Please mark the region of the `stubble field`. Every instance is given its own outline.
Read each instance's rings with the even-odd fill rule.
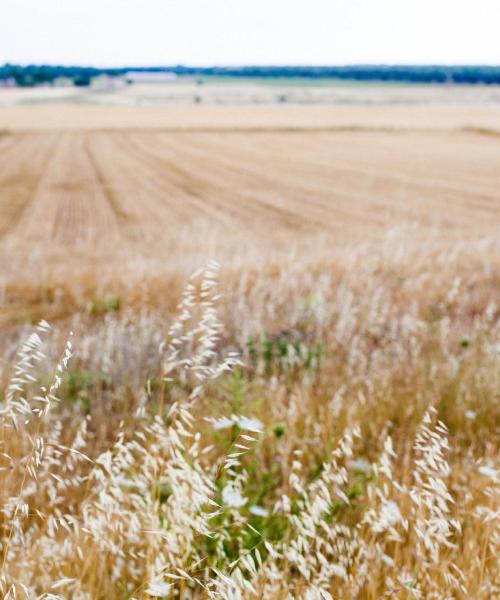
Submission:
[[[91,269],[96,283],[111,269],[116,273],[144,262],[143,271],[162,268],[187,272],[211,257],[228,266],[263,261],[299,251],[309,261],[321,247],[335,249],[381,239],[391,228],[413,227],[412,240],[435,233],[440,243],[494,235],[498,228],[498,155],[500,137],[494,128],[495,111],[439,109],[346,109],[252,107],[235,111],[228,108],[181,108],[159,111],[151,121],[151,109],[102,108],[88,121],[90,108],[48,106],[39,113],[32,107],[6,108],[5,124],[18,124],[0,138],[0,245],[5,316],[18,309],[24,297],[31,303],[43,302],[43,286],[67,288],[72,278],[82,278]]]
[[[0,369],[5,388],[1,398],[0,589],[4,597],[100,599],[192,598],[265,599],[496,598],[500,593],[497,558],[499,550],[500,228],[500,112],[492,107],[122,107],[52,104],[0,108]],[[39,319],[51,321],[51,331],[43,322],[16,359],[16,353]]]

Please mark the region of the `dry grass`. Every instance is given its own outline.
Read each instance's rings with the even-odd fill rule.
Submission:
[[[449,598],[487,600],[500,596],[497,562],[500,540],[499,390],[500,386],[500,257],[495,137],[463,132],[406,133],[366,131],[307,133],[268,132],[158,133],[123,132],[12,134],[0,138],[0,152],[11,159],[0,164],[2,280],[0,459],[0,589],[4,598],[145,599],[149,598],[312,599]],[[213,264],[188,281],[189,273],[214,255],[224,264],[219,273]],[[32,320],[54,318],[53,330],[43,323],[33,332]]]
[[[226,299],[215,301],[214,274],[193,280],[169,332],[156,312],[106,317],[94,324],[73,319],[73,357],[53,390],[35,397],[36,381],[47,381],[53,358],[64,345],[59,331],[46,346],[43,360],[38,338],[25,347],[3,410],[3,589],[31,598],[47,592],[73,598],[219,597],[312,598],[450,597],[487,599],[498,595],[498,459],[499,311],[492,294],[498,287],[498,242],[490,238],[444,249],[417,249],[395,236],[376,248],[351,249],[337,269],[322,263],[315,271],[292,264],[273,275],[265,270],[246,276],[223,277]],[[246,365],[229,371],[221,358],[238,349]],[[216,302],[221,307],[222,323],[217,319]]]

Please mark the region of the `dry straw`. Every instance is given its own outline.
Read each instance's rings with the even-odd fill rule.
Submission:
[[[298,276],[280,286],[288,300],[289,326],[246,342],[226,332],[238,325],[217,295],[218,267],[214,262],[192,276],[179,305],[178,314],[156,350],[125,317],[105,320],[91,342],[83,337],[83,347],[115,336],[119,347],[128,335],[138,373],[157,366],[140,384],[127,390],[124,371],[113,372],[113,362],[101,355],[102,380],[82,383],[85,364],[97,373],[95,352],[79,353],[68,341],[49,381],[44,374],[53,362],[49,326],[42,321],[21,347],[6,388],[0,417],[1,591],[4,598],[138,599],[153,598],[280,598],[329,599],[429,598],[494,598],[500,595],[497,559],[500,544],[499,481],[494,400],[499,391],[498,307],[453,277],[441,297],[421,265],[410,279],[395,280],[380,271],[387,258],[359,255],[365,294],[360,294],[348,268],[339,280]],[[241,280],[230,300],[241,307],[248,299],[261,314],[259,328],[282,321],[285,307],[273,299],[272,286],[256,278],[249,296]],[[140,328],[158,339],[154,316],[142,317]],[[300,308],[291,282],[302,287]],[[245,368],[235,348],[239,347],[245,356]],[[93,407],[92,393],[98,394],[98,405]]]

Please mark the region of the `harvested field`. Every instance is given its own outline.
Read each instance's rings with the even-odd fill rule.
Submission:
[[[395,227],[411,227],[413,242],[431,235],[441,244],[496,234],[500,222],[499,175],[500,137],[482,129],[466,129],[467,123],[479,124],[494,111],[470,111],[468,120],[448,108],[447,119],[439,126],[442,109],[428,110],[427,127],[421,123],[425,113],[409,109],[394,112],[395,128],[382,127],[388,117],[387,109],[336,111],[318,109],[265,110],[246,108],[236,128],[236,113],[199,112],[185,108],[163,113],[171,120],[182,112],[184,120],[166,129],[148,127],[149,109],[143,111],[144,126],[102,127],[106,112],[98,112],[98,127],[84,127],[95,108],[83,107],[73,129],[66,127],[64,107],[61,127],[43,131],[20,127],[0,137],[0,225],[1,281],[5,299],[3,315],[7,320],[25,303],[35,308],[42,300],[41,288],[95,289],[114,292],[121,274],[140,271],[143,278],[159,269],[186,274],[211,257],[228,267],[253,266],[296,253],[313,262],[318,253],[379,240]],[[57,121],[58,107],[45,106],[53,121]],[[210,114],[224,117],[208,126]],[[35,127],[45,125],[47,120],[31,120]],[[36,110],[18,106],[4,110]],[[65,107],[71,113],[78,107]]]
[[[0,230],[4,241],[8,239],[36,245],[90,246],[95,252],[120,242],[121,250],[130,247],[147,252],[180,244],[179,233],[193,231],[202,223],[219,239],[223,232],[226,245],[238,244],[244,231],[245,241],[273,246],[291,233],[302,238],[323,233],[340,242],[373,238],[389,227],[414,221],[422,226],[442,227],[445,236],[488,234],[498,226],[500,173],[498,169],[500,138],[461,132],[382,132],[361,130],[354,132],[256,132],[86,132],[12,134],[2,139],[0,174]]]
[[[58,104],[43,102],[0,106],[0,130],[21,131],[45,131],[146,130],[150,131],[173,130],[183,131],[197,129],[212,131],[221,129],[241,131],[258,130],[275,130],[300,131],[305,129],[322,130],[356,130],[366,128],[392,131],[404,129],[437,130],[478,130],[495,135],[500,132],[500,109],[499,105],[469,106],[415,105],[346,106],[292,105],[195,106],[177,105],[170,106],[154,105],[137,106],[131,105]]]

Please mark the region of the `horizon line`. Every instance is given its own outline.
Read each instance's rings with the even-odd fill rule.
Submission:
[[[455,63],[445,62],[357,62],[331,63],[251,63],[212,63],[206,64],[184,63],[143,63],[139,64],[123,63],[113,65],[101,63],[76,63],[54,62],[18,62],[6,60],[0,66],[8,65],[24,67],[33,66],[64,67],[107,69],[171,69],[182,68],[195,69],[226,68],[230,69],[239,68],[343,68],[362,67],[366,68],[383,67],[397,68],[402,67],[430,67],[451,68],[464,67],[468,68],[475,67],[488,67],[496,68],[500,67],[500,62],[459,62]]]

